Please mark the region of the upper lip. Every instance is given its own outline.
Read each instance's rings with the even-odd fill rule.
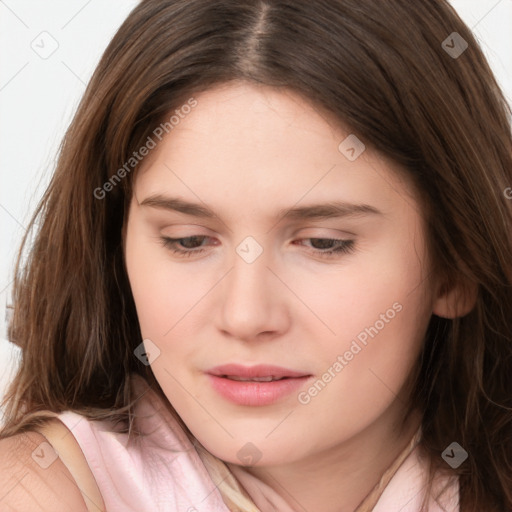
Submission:
[[[237,364],[225,364],[209,369],[206,373],[216,376],[233,376],[245,378],[252,378],[267,377],[271,376],[276,378],[291,377],[300,377],[309,376],[308,373],[296,371],[282,367],[271,365],[263,364],[251,366],[245,366]]]

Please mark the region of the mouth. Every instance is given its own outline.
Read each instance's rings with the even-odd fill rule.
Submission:
[[[206,371],[213,389],[225,399],[238,405],[253,406],[269,405],[282,399],[305,385],[303,384],[313,376],[307,373],[271,365],[258,365],[249,367],[240,365],[231,364],[216,367]]]
[[[212,368],[206,372],[217,377],[229,378],[233,380],[254,381],[267,381],[278,380],[286,378],[297,378],[310,375],[309,374],[278,366],[262,364],[253,366],[245,366],[237,364],[227,364]]]
[[[248,378],[232,375],[222,375],[219,377],[225,378],[236,381],[243,382],[269,382],[286,379],[291,378],[289,377],[279,377],[275,376],[257,377]]]

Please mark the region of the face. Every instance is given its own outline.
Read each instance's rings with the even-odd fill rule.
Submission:
[[[151,368],[167,398],[197,439],[213,454],[228,462],[268,465],[297,461],[341,445],[383,419],[392,410],[416,361],[433,307],[424,226],[418,201],[397,168],[369,148],[364,149],[355,138],[296,94],[243,84],[229,84],[197,95],[197,105],[181,118],[144,161],[137,174],[125,232],[126,263],[145,346],[150,355]]]

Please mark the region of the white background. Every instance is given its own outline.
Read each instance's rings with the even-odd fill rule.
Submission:
[[[132,0],[55,0],[42,2],[38,0],[0,0],[0,214],[0,398],[16,366],[20,352],[6,340],[5,305],[9,302],[15,254],[30,217],[54,167],[54,159],[61,139],[90,77],[102,53],[115,32],[138,1]],[[452,4],[475,34],[480,42],[502,88],[510,101],[512,94],[512,0],[452,0]],[[54,54],[42,59],[36,52],[48,52],[54,48]]]

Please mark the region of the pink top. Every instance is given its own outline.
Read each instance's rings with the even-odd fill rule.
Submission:
[[[101,493],[107,512],[229,512],[195,448],[160,398],[140,376],[134,374],[133,385],[137,396],[142,396],[135,404],[136,430],[152,433],[145,436],[131,436],[116,432],[105,422],[90,421],[82,415],[69,411],[62,412],[57,416],[72,432],[83,452]],[[425,482],[424,469],[415,449],[403,462],[385,489],[373,511],[378,512],[418,512]],[[233,473],[261,510],[294,511],[274,491],[238,466]],[[454,481],[438,504],[431,504],[428,512],[459,512],[458,501],[458,481]]]

